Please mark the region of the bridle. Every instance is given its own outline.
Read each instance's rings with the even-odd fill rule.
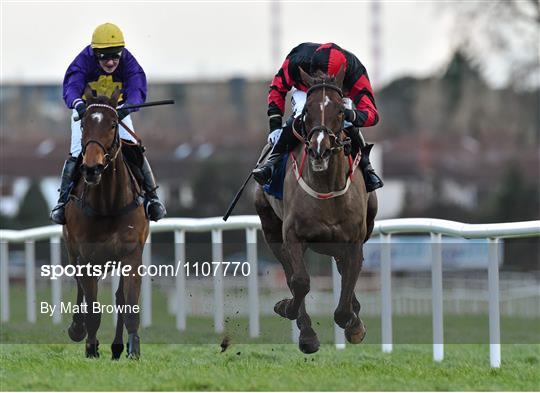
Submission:
[[[306,134],[305,125],[305,118],[307,115],[307,98],[316,90],[323,89],[323,97],[325,97],[325,89],[335,90],[343,100],[343,93],[340,88],[332,84],[328,84],[323,81],[310,87],[306,95],[306,104],[299,118],[301,125],[301,134],[296,130],[295,121],[293,121],[292,126],[293,132],[297,138],[304,142],[305,146],[300,163],[299,165],[292,151],[291,153],[292,163],[291,167],[294,175],[299,185],[307,194],[316,199],[323,200],[335,198],[345,194],[351,185],[354,173],[360,162],[361,154],[357,154],[354,158],[351,155],[351,139],[348,137],[341,139],[337,136],[344,130],[341,124],[335,132],[325,125],[324,118],[324,103],[321,108],[322,112],[321,124],[311,128]],[[350,168],[346,176],[346,181],[345,185],[342,189],[328,192],[319,192],[315,190],[303,179],[302,175],[305,163],[306,157],[310,148],[312,135],[317,131],[321,131],[328,134],[332,142],[331,155],[343,150],[344,154],[348,159]],[[344,111],[343,103],[340,111]]]
[[[112,106],[105,104],[95,103],[97,104],[92,104],[87,107],[87,111],[84,115],[85,118],[88,114],[88,110],[94,107],[103,108],[113,111],[116,117],[115,136],[112,145],[107,149],[102,143],[97,140],[93,139],[88,140],[82,147],[82,152],[83,160],[88,145],[92,144],[97,144],[102,150],[104,154],[105,161],[103,171],[116,159],[120,150],[119,124],[118,119],[118,114],[116,109]],[[81,119],[81,131],[83,131],[83,122]]]
[[[338,93],[342,100],[344,96],[342,90],[335,85],[326,83],[325,81],[314,85],[309,88],[306,94],[306,104],[303,109],[300,117],[301,123],[301,133],[296,132],[294,121],[293,124],[293,132],[303,141],[306,146],[306,149],[309,149],[311,143],[311,139],[314,133],[322,131],[328,135],[332,142],[332,146],[330,149],[332,153],[340,151],[345,147],[350,146],[350,139],[347,138],[344,140],[339,139],[339,134],[344,131],[341,126],[335,132],[325,125],[324,112],[324,105],[322,108],[322,115],[321,124],[313,127],[307,133],[305,129],[305,121],[307,114],[307,99],[313,92],[318,90],[323,89],[323,97],[325,97],[325,90],[327,89],[332,90]],[[345,108],[341,107],[341,112],[343,112]]]

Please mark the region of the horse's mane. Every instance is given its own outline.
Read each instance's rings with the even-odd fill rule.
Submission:
[[[323,71],[317,70],[312,76],[314,84],[321,84],[323,83],[331,85],[336,85],[336,77],[325,74]]]
[[[111,105],[111,98],[106,96],[101,95],[99,96],[95,96],[91,98],[91,102],[97,104],[102,104]]]

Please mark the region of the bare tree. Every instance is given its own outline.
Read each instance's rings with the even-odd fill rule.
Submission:
[[[482,65],[488,79],[502,81],[511,86],[522,89],[528,89],[540,86],[540,0],[474,0],[446,3],[442,7],[454,14],[454,44]],[[506,75],[493,75],[493,73],[502,73]]]

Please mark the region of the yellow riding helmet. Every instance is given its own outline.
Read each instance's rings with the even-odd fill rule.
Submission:
[[[116,47],[125,46],[124,37],[122,32],[119,27],[111,23],[105,23],[98,26],[93,33],[92,38],[91,47],[94,49],[102,49],[112,47]]]

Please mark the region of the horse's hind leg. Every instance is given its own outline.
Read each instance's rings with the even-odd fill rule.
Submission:
[[[375,218],[378,211],[378,201],[377,196],[375,191],[368,193],[367,211],[366,218],[366,225],[367,227],[366,236],[364,240],[364,243],[368,241],[371,235],[374,228]]]
[[[93,277],[82,277],[81,281],[88,307],[88,310],[85,321],[88,334],[86,342],[86,357],[90,358],[99,357],[99,342],[96,337],[101,321],[101,312],[94,312],[94,303],[97,302],[98,282],[97,278]]]
[[[286,230],[283,248],[284,253],[286,256],[286,260],[290,261],[291,272],[289,285],[294,298],[282,302],[280,308],[282,312],[278,312],[289,319],[294,320],[298,318],[300,307],[310,289],[310,280],[303,257],[305,250],[305,246],[296,236],[293,230]]]
[[[123,336],[124,318],[123,314],[120,310],[117,314],[117,322],[115,336],[112,344],[111,345],[112,359],[117,360],[119,359],[124,349]],[[123,277],[121,274],[120,278],[119,285],[116,291],[115,296],[117,306],[123,306],[125,303],[123,288]]]
[[[72,322],[68,329],[68,334],[71,339],[76,342],[82,341],[86,337],[87,333],[84,318],[85,320],[84,314],[80,312],[73,313]],[[79,311],[84,298],[84,293],[80,281],[76,278],[77,286],[77,304]]]
[[[282,222],[274,212],[272,208],[263,195],[259,194],[256,197],[256,209],[261,221],[264,236],[267,243],[275,256],[283,266],[288,286],[291,288],[291,284],[292,268],[287,256],[283,251]],[[300,330],[299,343],[300,350],[305,353],[315,353],[319,348],[320,344],[317,336],[311,325],[311,320],[306,311],[304,302],[302,302],[296,322]],[[284,299],[277,303],[274,309],[281,316],[286,317],[285,310],[291,299]]]
[[[350,343],[356,344],[362,342],[365,336],[366,330],[362,322],[358,317],[355,308],[359,309],[360,304],[355,305],[354,300],[354,289],[362,266],[363,258],[363,252],[361,246],[357,244],[349,247],[340,259],[342,280],[341,281],[341,292],[339,302],[334,314],[334,319],[337,324],[345,330],[345,336]]]

